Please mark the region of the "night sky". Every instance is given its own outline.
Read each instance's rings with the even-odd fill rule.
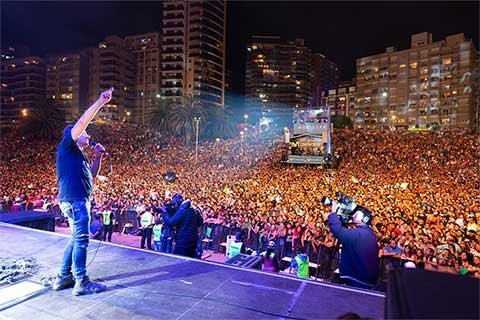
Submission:
[[[342,80],[350,80],[354,75],[356,58],[384,52],[385,48],[392,45],[399,49],[409,48],[411,34],[427,31],[433,33],[433,40],[437,41],[448,35],[462,32],[479,47],[479,2],[415,2],[411,1],[397,2],[335,2],[313,1],[309,2],[247,1],[229,1],[227,5],[227,68],[232,71],[234,93],[243,93],[246,43],[252,35],[278,35],[285,39],[304,38],[306,45],[314,52],[322,53],[342,67]],[[20,44],[30,46],[33,55],[43,56],[48,53],[66,52],[97,44],[107,35],[116,34],[122,36],[152,31],[160,31],[161,23],[161,2],[155,2],[15,2],[1,1],[1,46]]]

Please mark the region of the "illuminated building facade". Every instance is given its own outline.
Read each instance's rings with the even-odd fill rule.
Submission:
[[[165,98],[180,102],[183,96],[188,95],[192,96],[194,102],[198,102],[204,105],[223,107],[225,98],[225,50],[226,28],[226,1],[207,1],[193,0],[191,1],[167,1],[163,2],[161,70],[161,96]]]
[[[472,82],[471,76],[476,64],[476,50],[472,41],[465,39],[464,33],[447,36],[444,40],[433,42],[431,33],[412,34],[411,41],[411,48],[398,52],[391,46],[383,53],[357,59],[357,101],[355,113],[353,119],[355,127],[373,129],[400,128],[428,128],[433,126],[450,127],[474,128],[478,117],[477,90]]]
[[[295,108],[305,108],[311,103],[313,74],[311,60],[311,50],[305,46],[302,38],[294,41],[284,41],[280,37],[260,36],[253,36],[247,47],[246,74],[245,84],[246,101],[250,114],[284,119],[291,118]]]
[[[12,59],[5,59],[0,62],[0,77],[1,81],[0,96],[0,124],[7,126],[16,124],[24,117],[28,116],[28,112],[37,102],[45,99],[46,78],[46,65],[43,59],[35,56]]]
[[[47,86],[46,90],[47,98],[53,100],[56,104],[64,109],[67,121],[74,121],[88,106],[88,80],[89,62],[87,54],[83,51],[78,53],[62,54],[51,55],[47,56]]]

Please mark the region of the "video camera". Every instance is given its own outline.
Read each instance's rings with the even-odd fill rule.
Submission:
[[[336,192],[335,195],[337,198],[339,206],[336,213],[338,214],[339,218],[343,224],[348,224],[352,218],[354,210],[357,208],[356,202],[350,197],[339,192]],[[332,206],[332,199],[326,197],[322,197],[321,203],[328,206]]]

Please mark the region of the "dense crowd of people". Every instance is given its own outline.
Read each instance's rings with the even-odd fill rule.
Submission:
[[[412,261],[418,267],[465,274],[480,277],[480,184],[480,143],[478,134],[457,130],[433,132],[339,130],[334,132],[332,142],[335,152],[341,160],[337,169],[326,169],[320,166],[297,166],[281,164],[278,149],[283,148],[281,139],[266,139],[251,132],[228,141],[204,141],[199,144],[198,161],[195,160],[195,146],[184,143],[181,139],[163,136],[132,125],[122,124],[107,124],[92,139],[101,142],[111,156],[105,160],[95,191],[95,203],[97,207],[112,209],[115,213],[114,220],[122,226],[128,223],[137,223],[137,214],[160,206],[175,193],[180,193],[202,211],[206,231],[213,237],[226,227],[232,235],[239,231],[245,232],[246,246],[262,248],[270,241],[275,241],[282,256],[289,255],[299,247],[316,254],[320,246],[328,248],[334,246],[334,239],[322,219],[322,212],[330,209],[319,202],[323,196],[334,198],[337,191],[353,197],[357,203],[369,208],[374,215],[373,228],[378,237],[382,256],[398,258],[402,261]],[[0,173],[3,181],[0,185],[1,207],[2,211],[48,210],[56,206],[57,189],[55,171],[56,141],[50,142],[18,137],[12,132],[1,136]],[[164,178],[167,172],[175,173],[176,180],[169,182]]]

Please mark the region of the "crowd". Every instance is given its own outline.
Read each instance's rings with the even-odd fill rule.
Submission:
[[[228,233],[244,232],[247,246],[260,250],[270,241],[276,241],[280,256],[291,256],[300,246],[313,256],[323,255],[334,246],[334,239],[322,219],[322,212],[330,209],[319,202],[323,196],[334,198],[337,191],[353,197],[357,203],[369,208],[374,215],[373,228],[378,237],[382,256],[399,259],[402,263],[410,260],[418,267],[465,274],[480,277],[480,185],[480,143],[478,134],[458,130],[434,132],[339,130],[334,132],[332,142],[335,152],[341,160],[337,169],[326,169],[320,166],[294,166],[281,164],[278,150],[282,148],[282,139],[265,139],[251,133],[232,140],[199,143],[198,162],[195,161],[195,147],[177,138],[163,136],[132,125],[115,124],[106,126],[91,139],[101,142],[111,155],[104,160],[100,178],[95,187],[95,203],[98,208],[110,208],[114,213],[118,232],[128,223],[138,227],[137,215],[143,211],[158,207],[175,193],[180,193],[200,209],[204,218],[204,231],[210,238],[221,239]],[[55,171],[56,141],[49,142],[18,137],[13,132],[1,135],[0,174],[3,180],[0,185],[1,209],[5,211],[30,209],[49,210],[55,207],[57,189]],[[175,172],[176,180],[170,183],[164,177],[167,172]]]

